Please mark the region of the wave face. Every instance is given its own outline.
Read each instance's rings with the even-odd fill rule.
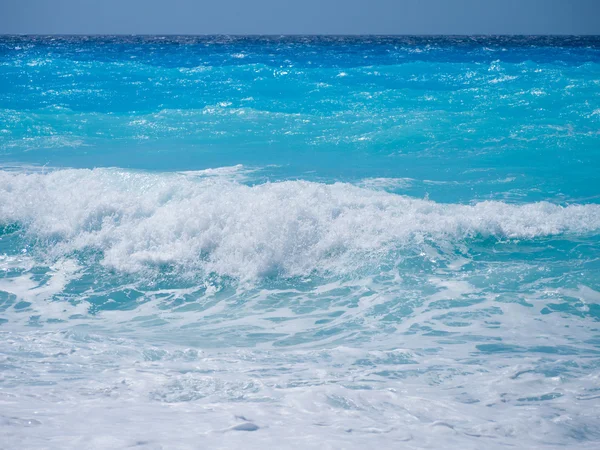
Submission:
[[[598,372],[600,365],[600,198],[598,190],[600,41],[593,37],[504,38],[386,37],[361,38],[135,37],[0,37],[0,132],[0,431],[0,440],[6,448],[324,448],[406,447],[411,448],[597,448],[600,443]]]

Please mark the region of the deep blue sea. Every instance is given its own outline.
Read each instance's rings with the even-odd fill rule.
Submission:
[[[600,449],[600,37],[50,37],[0,36],[0,449],[462,449]]]

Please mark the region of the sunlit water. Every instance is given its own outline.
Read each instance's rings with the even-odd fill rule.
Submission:
[[[404,448],[409,449],[596,448],[600,447],[600,38],[284,38],[170,37],[60,38],[1,37],[0,48],[0,449]]]

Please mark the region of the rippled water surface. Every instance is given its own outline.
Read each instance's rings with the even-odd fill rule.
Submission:
[[[599,37],[431,37],[4,37],[0,37],[0,447],[8,449],[401,448],[411,449],[598,448],[600,441],[600,43]]]

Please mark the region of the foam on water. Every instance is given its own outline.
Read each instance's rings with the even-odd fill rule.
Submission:
[[[186,269],[246,279],[274,274],[289,277],[331,272],[343,274],[367,264],[378,267],[395,251],[420,251],[425,245],[441,247],[458,245],[468,239],[529,239],[561,234],[581,234],[597,232],[600,228],[600,204],[557,206],[546,202],[518,205],[487,201],[468,205],[443,204],[337,183],[329,185],[302,181],[290,181],[249,186],[225,180],[201,178],[197,180],[175,175],[158,175],[97,169],[93,170],[64,170],[43,174],[0,173],[0,222],[20,227],[35,250],[56,258],[87,249],[103,251],[103,265],[122,271],[135,272],[148,267],[174,264]]]
[[[399,444],[414,448],[438,448],[440,444],[469,448],[542,445],[593,448],[600,435],[597,406],[597,303],[600,293],[580,282],[595,283],[588,259],[579,265],[583,275],[571,281],[559,272],[574,262],[559,256],[566,239],[596,247],[600,223],[600,205],[561,205],[544,202],[518,205],[491,201],[468,204],[446,204],[380,191],[384,181],[328,184],[303,181],[245,184],[238,176],[249,171],[240,166],[181,174],[154,174],[113,169],[0,171],[0,219],[5,256],[2,260],[4,391],[3,440],[10,446],[69,448],[91,447],[187,448],[191,446],[258,448],[276,441],[289,448],[328,448]],[[552,257],[514,258],[515,246]],[[42,329],[23,333],[23,326]]]

